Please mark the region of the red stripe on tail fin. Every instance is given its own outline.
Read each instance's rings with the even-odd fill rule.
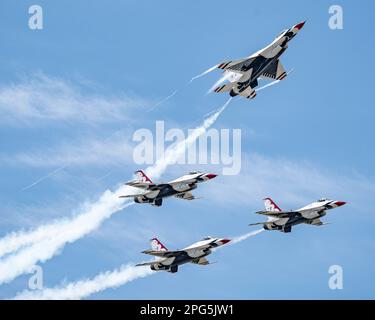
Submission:
[[[264,201],[264,203],[266,211],[275,212],[280,212],[282,211],[278,205],[270,198],[265,198]]]
[[[148,177],[142,170],[137,170],[136,172],[135,170],[135,175],[136,173],[137,178],[140,182],[151,183],[152,183],[151,179],[149,178]]]
[[[167,249],[157,238],[153,238],[152,240],[151,238],[151,246],[152,250],[157,251],[167,251]]]

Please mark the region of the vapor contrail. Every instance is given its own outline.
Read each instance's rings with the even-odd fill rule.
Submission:
[[[99,227],[103,221],[109,218],[115,213],[134,203],[118,197],[119,195],[129,193],[129,186],[122,186],[113,192],[108,190],[100,197],[99,201],[85,206],[82,213],[72,218],[59,220],[50,224],[41,226],[34,230],[27,232],[12,233],[0,240],[0,249],[1,255],[8,254],[10,255],[0,260],[0,284],[10,281],[21,274],[29,272],[34,265],[39,261],[44,262],[60,252],[66,243],[71,243],[81,238]],[[152,166],[147,168],[146,171],[151,176],[156,178],[160,177],[168,166],[173,163],[185,152],[185,148],[192,143],[208,129],[217,119],[221,113],[225,110],[231,99],[227,99],[229,100],[215,112],[204,120],[202,125],[192,131],[186,140],[167,150],[164,157],[160,159]]]
[[[147,111],[149,112],[153,110],[157,107],[170,99],[177,94],[178,90],[179,92],[181,88],[175,90],[170,94],[158,102],[152,107]],[[195,80],[201,77],[214,70],[215,70],[218,65],[215,65],[202,73],[190,79],[190,81],[185,85],[188,85],[194,81]]]
[[[173,92],[158,102],[151,108],[148,110],[149,112],[153,110],[157,107],[165,102],[170,99],[177,94],[178,90],[174,90]]]
[[[226,70],[223,74],[223,76],[206,92],[208,93],[212,92],[214,89],[224,82],[228,80],[230,81],[228,82],[233,82],[239,80],[240,77],[241,79],[242,74]]]
[[[274,85],[281,81],[282,80],[274,80],[276,81],[272,81],[272,82],[265,85],[255,90],[257,91],[257,92],[262,90],[266,88]],[[287,76],[288,75],[294,70],[292,68],[291,70],[287,72]]]
[[[274,85],[278,83],[279,82],[281,81],[279,80],[274,80],[276,81],[272,81],[272,82],[265,85],[255,90],[257,91],[257,92],[262,90],[266,88]]]
[[[36,291],[30,291],[26,290],[16,295],[14,299],[19,300],[76,300],[81,299],[110,288],[114,288],[125,284],[135,280],[141,278],[151,275],[154,272],[148,267],[137,267],[130,265],[122,265],[119,269],[102,273],[91,279],[84,279],[54,288],[48,288]]]
[[[210,72],[214,71],[218,66],[218,64],[210,68],[198,75],[193,77],[190,81],[190,83],[199,78],[202,77]]]
[[[36,181],[29,185],[21,189],[21,191],[24,191],[31,188],[36,185],[48,178],[50,177],[69,166],[70,165],[64,165],[51,172],[45,176],[36,180]]]

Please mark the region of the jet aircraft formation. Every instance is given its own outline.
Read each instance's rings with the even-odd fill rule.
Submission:
[[[293,39],[304,26],[305,20],[281,32],[268,46],[245,58],[223,62],[215,67],[224,70],[224,79],[229,80],[226,84],[217,87],[214,91],[218,93],[228,92],[231,97],[240,96],[250,99],[255,98],[259,79],[266,79],[276,81],[283,80],[288,74],[279,59],[288,47],[289,42]],[[199,199],[190,192],[196,189],[199,183],[210,181],[218,175],[211,173],[192,172],[166,183],[154,183],[141,169],[135,172],[136,178],[125,185],[132,187],[136,191],[119,197],[124,198],[133,198],[134,202],[141,204],[150,204],[157,207],[161,207],[164,199],[170,197],[186,200]],[[316,226],[326,225],[320,219],[326,215],[326,211],[345,205],[346,202],[323,198],[309,204],[297,210],[283,210],[269,197],[264,199],[265,210],[255,213],[268,217],[268,221],[253,223],[249,226],[262,225],[265,230],[275,230],[285,233],[291,232],[293,227],[299,224],[306,224]],[[205,258],[216,248],[226,244],[232,240],[225,238],[218,238],[209,236],[181,250],[169,250],[156,238],[151,239],[151,250],[146,250],[142,253],[154,256],[156,260],[137,264],[137,266],[150,266],[151,270],[157,271],[162,270],[174,273],[178,271],[179,266],[188,263],[192,263],[200,265],[207,265],[211,263]]]

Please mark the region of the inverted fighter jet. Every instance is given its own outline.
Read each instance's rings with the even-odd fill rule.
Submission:
[[[126,183],[126,185],[136,188],[143,191],[135,194],[122,195],[120,198],[129,198],[133,197],[136,203],[148,203],[155,206],[161,206],[162,204],[163,198],[173,196],[180,199],[187,200],[192,200],[197,199],[190,191],[196,188],[198,183],[210,180],[216,177],[218,175],[210,173],[192,172],[188,174],[167,183],[154,184],[141,169],[135,172],[137,179]]]
[[[218,93],[229,92],[230,96],[233,97],[239,95],[249,99],[255,98],[256,94],[255,88],[258,86],[258,79],[278,80],[282,80],[288,75],[281,63],[279,58],[285,51],[288,47],[289,41],[294,38],[304,25],[306,22],[302,22],[289,29],[282,31],[275,39],[272,43],[250,56],[243,59],[223,62],[216,67],[225,70],[224,78],[230,80],[227,84],[217,87],[214,91]]]
[[[161,259],[150,262],[137,264],[136,266],[150,266],[151,270],[158,271],[162,270],[174,273],[178,272],[178,266],[189,262],[200,265],[207,265],[211,263],[204,257],[212,253],[212,249],[216,248],[229,242],[229,239],[221,238],[205,237],[205,238],[181,250],[170,251],[156,238],[151,239],[151,250],[146,250],[141,253],[143,253],[155,256]]]
[[[286,233],[291,232],[292,226],[304,223],[309,225],[320,226],[327,224],[322,222],[320,218],[326,215],[326,211],[346,204],[347,202],[331,200],[323,198],[312,203],[297,210],[287,211],[281,210],[271,198],[264,199],[265,211],[255,212],[258,214],[264,215],[269,217],[270,221],[250,224],[250,226],[259,225],[263,225],[264,230],[277,230]]]

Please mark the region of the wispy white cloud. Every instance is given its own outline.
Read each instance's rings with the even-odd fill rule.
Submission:
[[[45,147],[43,150],[38,149],[32,150],[27,150],[16,154],[0,155],[0,163],[13,166],[20,165],[24,165],[34,167],[51,167],[58,168],[68,166],[82,166],[124,164],[132,161],[133,146],[131,141],[129,141],[129,135],[125,135],[119,132],[110,137],[104,138],[81,138],[77,141],[69,142],[63,142],[58,145]]]
[[[232,205],[236,204],[256,206],[262,204],[262,199],[267,196],[271,196],[280,201],[284,204],[294,206],[315,200],[321,197],[337,198],[341,200],[347,201],[359,204],[369,198],[375,191],[375,183],[363,176],[357,173],[332,170],[328,170],[318,165],[308,161],[300,160],[289,160],[284,158],[264,156],[256,153],[242,153],[242,170],[238,176],[227,176],[217,179],[215,188],[211,188],[207,191],[210,196],[227,205]]]
[[[130,111],[134,108],[147,105],[147,101],[143,99],[130,97],[124,94],[117,96],[108,97],[85,90],[81,87],[58,78],[53,78],[39,73],[23,80],[18,83],[0,85],[0,110],[1,114],[0,121],[4,123],[36,125],[34,124],[43,121],[60,120],[86,122],[93,123],[127,119]]]

